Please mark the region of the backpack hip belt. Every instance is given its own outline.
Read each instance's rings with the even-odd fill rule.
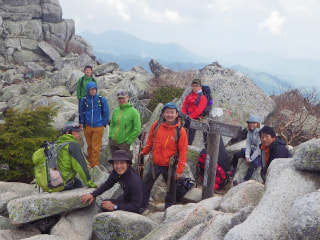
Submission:
[[[167,185],[167,191],[168,193],[170,189],[171,177],[172,171],[172,167],[177,164],[178,156],[178,154],[173,155],[175,156],[170,157],[169,164],[168,174]]]

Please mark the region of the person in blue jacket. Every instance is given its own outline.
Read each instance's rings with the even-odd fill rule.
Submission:
[[[86,96],[80,99],[79,110],[80,124],[82,124],[87,145],[88,159],[92,168],[99,164],[99,160],[100,150],[102,143],[102,139],[104,132],[104,128],[108,124],[109,118],[109,109],[107,99],[103,96],[97,95],[97,84],[94,82],[88,82],[86,88]]]

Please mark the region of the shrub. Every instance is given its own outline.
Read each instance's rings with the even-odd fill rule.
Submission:
[[[26,110],[22,112],[13,109],[9,109],[4,117],[5,123],[0,125],[0,181],[11,181],[30,182],[33,178],[34,174],[33,171],[34,167],[32,161],[32,155],[35,150],[39,148],[44,140],[53,141],[58,135],[58,131],[53,128],[51,124],[53,121],[53,117],[57,115],[58,109],[53,105],[47,107],[40,106],[33,111],[31,110]]]
[[[158,88],[153,91],[151,100],[148,106],[148,107],[152,112],[158,104],[161,103],[166,104],[164,103],[170,102],[176,98],[180,98],[184,91],[184,89],[182,88],[170,86],[163,86]]]

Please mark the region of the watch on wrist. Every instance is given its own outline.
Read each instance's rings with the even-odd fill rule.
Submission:
[[[115,204],[113,207],[113,210],[117,210],[118,208],[117,204],[116,206]]]

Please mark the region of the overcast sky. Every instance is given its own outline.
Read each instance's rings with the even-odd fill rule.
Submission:
[[[76,34],[80,34],[87,30],[98,33],[110,30],[124,31],[144,40],[163,43],[174,42],[180,44],[188,49],[201,56],[212,57],[234,52],[250,51],[267,52],[280,56],[290,58],[309,58],[320,59],[320,0],[315,0],[59,0],[62,7],[64,19],[74,19],[76,26]]]

